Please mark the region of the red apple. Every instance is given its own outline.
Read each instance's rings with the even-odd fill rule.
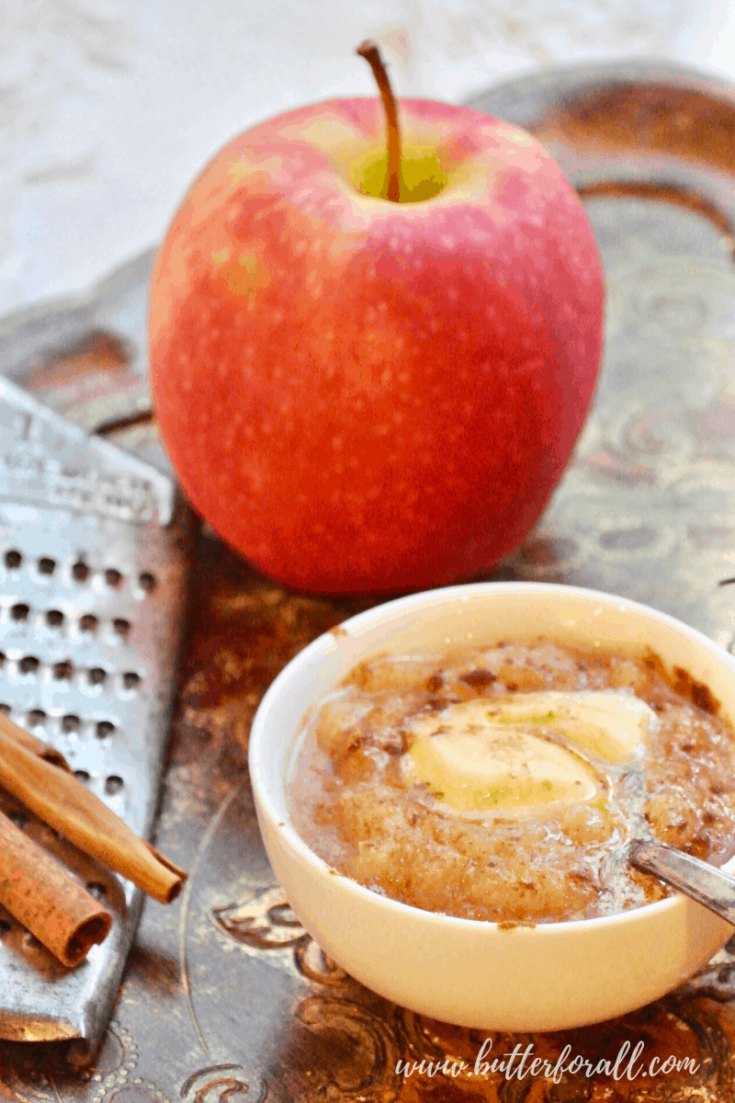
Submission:
[[[474,111],[429,101],[400,101],[403,138],[401,203],[379,197],[386,177],[385,122],[379,99],[351,99],[301,108],[259,125],[228,144],[197,179],[175,217],[154,268],[150,307],[152,381],[160,428],[178,474],[193,504],[221,536],[269,575],[293,586],[324,593],[393,590],[442,584],[490,566],[520,543],[540,514],[560,476],[588,410],[601,351],[603,282],[593,235],[574,190],[542,147],[527,132]]]

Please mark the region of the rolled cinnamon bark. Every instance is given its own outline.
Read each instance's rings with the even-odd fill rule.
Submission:
[[[0,713],[0,730],[4,731],[8,736],[39,757],[68,772],[73,772],[62,754],[54,748],[40,739],[14,723],[4,713]]]
[[[73,967],[84,959],[92,945],[102,942],[109,932],[112,924],[112,915],[45,851],[28,837],[0,811],[0,903],[66,966]]]
[[[96,858],[116,872],[129,879],[146,893],[162,903],[168,903],[178,897],[187,874],[163,856],[148,842],[139,838],[126,824],[72,774],[59,769],[34,753],[8,729],[9,720],[0,714],[0,784],[41,819],[85,853]]]

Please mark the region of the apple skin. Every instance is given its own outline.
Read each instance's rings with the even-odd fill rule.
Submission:
[[[269,576],[298,588],[321,593],[389,592],[440,585],[484,570],[518,546],[540,515],[564,469],[588,409],[601,356],[604,283],[593,233],[573,188],[543,148],[526,132],[473,110],[427,101],[401,100],[399,110],[407,165],[434,156],[441,192],[422,201],[395,203],[358,192],[354,175],[384,148],[385,123],[379,99],[351,99],[311,105],[262,123],[225,146],[197,179],[176,214],[156,260],[150,300],[150,352],[154,398],[162,435],[189,500],[218,533]]]

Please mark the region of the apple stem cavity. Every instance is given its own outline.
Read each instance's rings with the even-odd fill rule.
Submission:
[[[387,199],[394,202],[400,202],[400,161],[401,151],[400,134],[396,101],[385,66],[376,43],[368,38],[357,49],[357,54],[365,59],[369,64],[379,88],[385,112],[387,129],[387,162],[388,166]]]

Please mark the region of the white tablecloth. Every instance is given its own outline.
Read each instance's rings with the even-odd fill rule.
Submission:
[[[71,0],[0,0],[0,313],[48,297],[86,288],[103,274],[160,239],[180,197],[199,168],[234,134],[261,119],[303,103],[336,96],[375,94],[368,67],[353,51],[362,38],[375,35],[383,43],[399,93],[459,102],[488,85],[543,65],[626,56],[671,57],[735,79],[735,0],[367,0],[355,5],[346,0]]]

